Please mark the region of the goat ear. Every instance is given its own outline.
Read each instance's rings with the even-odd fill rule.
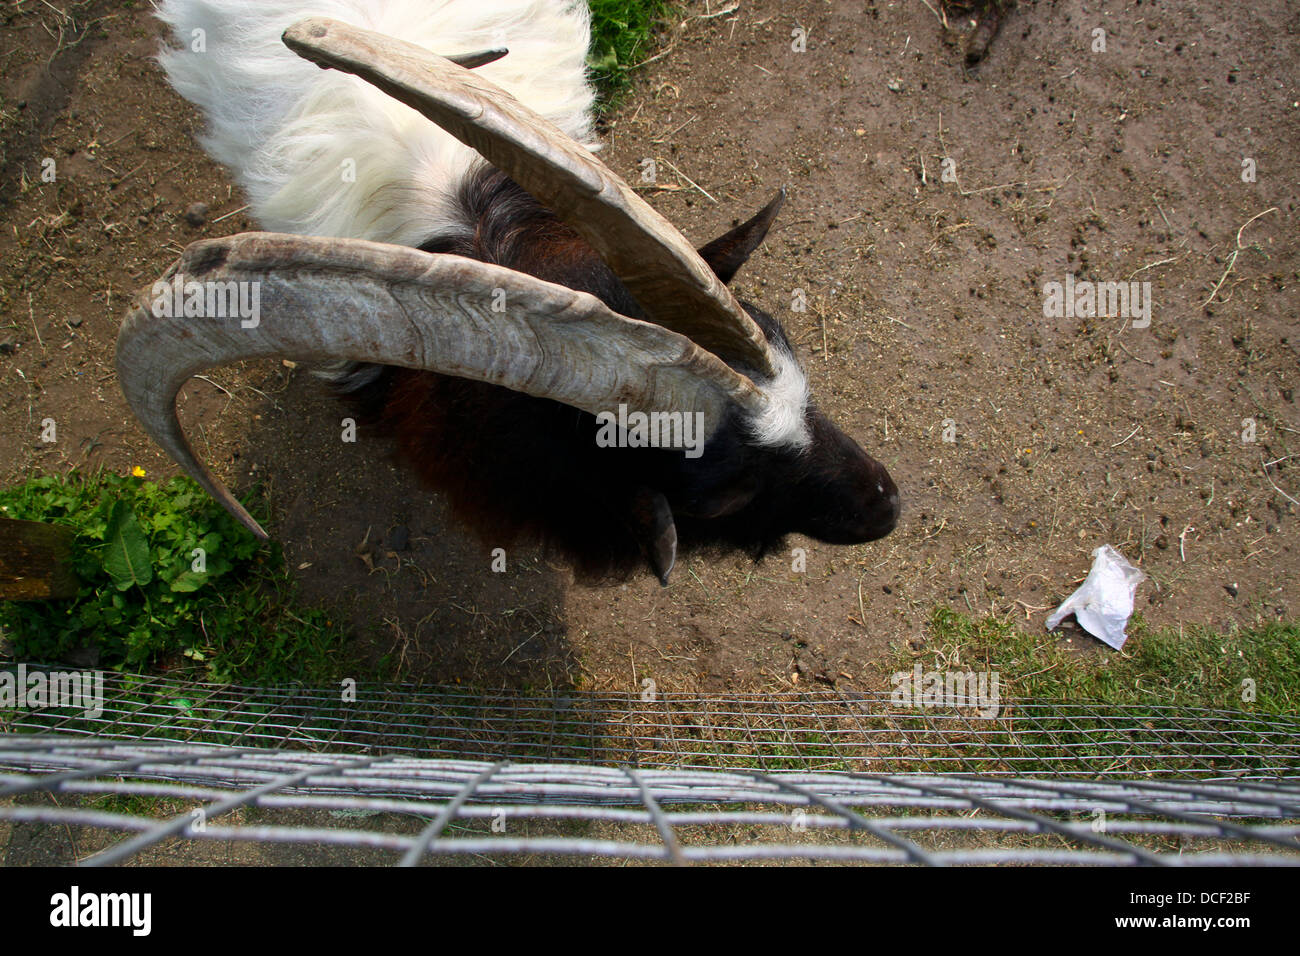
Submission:
[[[706,495],[680,508],[681,513],[693,518],[711,519],[731,515],[748,505],[758,493],[761,487],[761,483],[757,476],[751,473],[725,488]]]
[[[738,226],[699,249],[699,254],[718,278],[728,284],[753,252],[760,246],[779,212],[785,199],[785,190],[783,186],[773,199],[750,220]]]
[[[627,515],[627,523],[638,541],[654,573],[664,587],[668,584],[669,575],[675,564],[677,543],[677,535],[673,515],[667,500],[660,492],[647,488],[641,488],[634,494]]]

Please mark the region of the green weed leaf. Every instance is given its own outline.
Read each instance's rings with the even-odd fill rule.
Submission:
[[[104,556],[104,568],[119,590],[124,591],[133,586],[145,587],[153,578],[148,541],[135,514],[125,502],[119,500],[114,505],[110,515],[106,537],[106,548]]]

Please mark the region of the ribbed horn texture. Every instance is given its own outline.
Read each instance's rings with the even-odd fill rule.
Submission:
[[[776,375],[774,361],[763,333],[680,233],[592,154],[496,85],[440,56],[402,40],[326,18],[309,18],[292,25],[283,35],[284,44],[308,60],[358,76],[419,112],[485,157],[568,223],[601,255],[653,322],[686,336],[712,353],[768,379]]]
[[[712,435],[733,403],[749,414],[760,414],[768,400],[751,382],[681,334],[616,314],[593,296],[480,261],[360,240],[251,233],[193,243],[158,283],[140,293],[118,334],[117,369],[125,397],[146,430],[200,485],[261,539],[268,535],[197,458],[176,417],[175,400],[184,382],[206,369],[252,358],[279,357],[318,362],[348,360],[429,370],[490,383],[568,404],[594,414],[626,405],[630,411],[704,413],[705,435]]]

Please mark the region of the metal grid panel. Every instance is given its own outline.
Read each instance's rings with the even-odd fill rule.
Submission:
[[[229,687],[108,673],[100,715],[50,707],[0,711],[0,826],[48,836],[90,834],[67,858],[87,862],[156,861],[165,848],[313,848],[352,862],[404,862],[508,856],[543,862],[590,857],[672,862],[813,859],[875,863],[1297,864],[1300,856],[1300,720],[1227,711],[1004,700],[996,718],[965,710],[899,709],[886,696],[827,691],[765,695],[656,697],[569,692],[541,695],[442,687],[358,687],[353,701],[335,689]]]
[[[17,824],[92,827],[131,835],[83,861],[98,865],[124,862],[170,840],[312,844],[383,852],[401,864],[468,855],[621,858],[672,862],[795,859],[924,864],[1019,863],[1206,865],[1300,862],[1300,784],[1064,778],[1047,780],[965,775],[813,773],[598,767],[587,765],[492,763],[387,755],[329,754],[209,745],[130,743],[39,735],[0,736],[0,807],[0,818]],[[105,796],[163,799],[172,810],[158,818],[66,804],[71,798]],[[305,826],[292,820],[292,811],[341,811],[370,825]],[[61,805],[22,802],[38,792],[65,794]],[[736,841],[736,828],[765,831],[764,838]],[[231,818],[248,807],[259,810],[258,821]],[[696,839],[697,832],[733,834],[729,840]]]

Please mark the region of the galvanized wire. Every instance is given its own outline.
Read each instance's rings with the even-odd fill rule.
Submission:
[[[463,856],[608,857],[669,862],[812,859],[884,863],[1088,863],[1170,865],[1265,863],[1300,865],[1300,786],[1290,783],[994,777],[624,768],[583,765],[494,763],[391,756],[238,749],[222,745],[132,743],[41,735],[5,735],[0,747],[0,821],[29,825],[92,827],[135,835],[81,861],[92,865],[125,861],[169,840],[312,844],[383,851],[404,864]],[[97,809],[83,798],[154,798],[166,805],[157,817]],[[285,815],[308,810],[351,811],[350,825],[304,826]],[[62,793],[60,804],[21,802],[10,798],[42,791]],[[232,819],[239,808],[258,808],[271,822]],[[737,840],[736,833],[758,828],[766,834],[762,839]],[[696,830],[729,837],[699,842]]]
[[[787,694],[717,696],[515,692],[431,687],[247,688],[108,674],[100,714],[50,706],[0,711],[0,825],[73,841],[66,858],[84,863],[150,862],[177,847],[309,847],[353,861],[360,852],[401,864],[514,856],[542,862],[592,857],[675,863],[814,859],[867,863],[1300,864],[1300,720],[1237,711],[1008,700],[989,718],[967,709],[901,709],[884,696],[829,690]]]
[[[354,688],[263,688],[187,683],[160,677],[105,674],[104,713],[93,719],[70,707],[0,711],[0,730],[129,739],[329,750],[344,753],[395,753],[489,761],[532,760],[610,765],[809,770],[1047,775],[1066,773],[1273,778],[1300,774],[1300,717],[1283,718],[1241,711],[1144,705],[1099,707],[1089,702],[1002,700],[997,717],[982,717],[972,710],[902,708],[883,695],[829,689],[781,694],[691,695],[661,693],[652,697],[573,691],[542,694],[443,687],[361,685]]]

